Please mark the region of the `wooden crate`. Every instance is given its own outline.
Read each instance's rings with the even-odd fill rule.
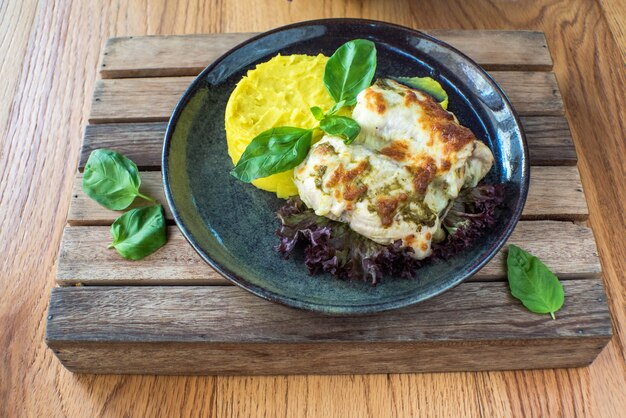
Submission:
[[[168,210],[169,244],[139,263],[125,260],[107,246],[110,240],[108,226],[119,215],[89,200],[81,190],[81,170],[93,148],[115,149],[133,159],[141,169],[142,190],[165,204],[160,169],[162,143],[167,119],[184,89],[208,63],[252,34],[230,34],[112,38],[106,43],[94,96],[58,263],[57,288],[52,290],[46,334],[47,344],[70,371],[89,373],[221,374],[370,373],[466,370],[487,370],[582,366],[591,362],[609,340],[612,330],[593,233],[585,224],[588,212],[576,163],[577,159],[543,33],[520,31],[458,31],[442,30],[429,33],[459,48],[488,70],[504,89],[521,116],[528,137],[532,169],[529,196],[521,220],[509,240],[539,256],[562,279],[567,299],[556,320],[528,312],[508,293],[504,252],[500,252],[486,267],[456,288],[421,304],[391,312],[353,317],[331,317],[284,307],[262,300],[232,285],[202,261],[178,231]]]

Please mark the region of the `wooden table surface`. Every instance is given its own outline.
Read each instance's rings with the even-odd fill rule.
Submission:
[[[626,172],[626,114],[623,97],[626,86],[626,0],[538,0],[534,1],[464,0],[317,0],[189,0],[0,1],[0,128],[2,132],[0,154],[0,416],[167,416],[190,415],[244,416],[378,416],[382,415],[529,416],[618,416],[626,411]],[[292,22],[324,17],[363,17],[389,21],[417,28],[532,29],[545,31],[579,157],[579,166],[590,209],[590,222],[597,239],[613,319],[614,339],[590,367],[578,369],[440,374],[266,377],[180,377],[72,375],[64,369],[44,343],[45,315],[55,272],[55,261],[65,221],[99,57],[105,38],[117,35],[170,34],[248,31],[261,31]]]

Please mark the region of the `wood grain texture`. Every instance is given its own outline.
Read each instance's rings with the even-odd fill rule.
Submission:
[[[599,0],[602,5],[605,17],[610,27],[615,40],[621,51],[623,61],[626,65],[626,0]]]
[[[98,123],[142,122],[167,121],[182,94],[191,83],[195,77],[153,77],[144,78],[103,79],[96,82],[89,122],[93,124]],[[563,105],[554,73],[546,72],[492,71],[490,73],[503,89],[520,115],[563,115]]]
[[[521,219],[577,220],[585,220],[588,216],[588,211],[577,167],[562,167],[540,166],[531,168],[531,179],[528,196]],[[67,220],[70,225],[109,225],[122,213],[106,209],[88,197],[82,190],[82,174],[78,174],[74,183],[71,202]],[[142,183],[141,188],[142,193],[155,198],[164,205],[167,220],[173,220],[170,209],[166,202],[162,182],[162,175],[160,171],[141,172]],[[130,207],[136,207],[147,204],[145,200],[137,199]]]
[[[167,124],[163,122],[153,122],[149,123],[127,123],[86,125],[78,170],[83,169],[91,152],[98,148],[106,148],[118,151],[130,158],[143,170],[160,170],[163,141]],[[528,143],[530,156],[530,164],[535,166],[544,165],[576,165],[577,158],[567,121],[563,116],[535,116],[521,118]]]
[[[519,304],[514,305],[505,283],[463,283],[445,295],[408,308],[374,315],[335,317],[278,306],[253,296],[235,287],[132,287],[61,288],[53,290],[46,336],[47,343],[71,370],[104,373],[141,373],[176,374],[180,373],[237,374],[328,374],[435,371],[528,368],[555,364],[569,367],[589,364],[611,336],[609,315],[601,282],[594,279],[567,281],[564,286],[568,304],[559,312],[557,321],[528,312]],[[460,311],[465,315],[448,316],[444,313]],[[301,361],[293,362],[294,354]]]
[[[27,0],[0,3],[0,27],[12,51],[1,67],[0,80],[8,84],[3,103],[7,123],[1,124],[0,159],[0,254],[0,286],[0,345],[3,349],[0,372],[0,416],[217,416],[302,417],[427,416],[583,416],[620,417],[626,409],[626,300],[623,276],[626,269],[626,225],[625,112],[620,95],[626,85],[622,56],[607,22],[601,6],[597,1],[531,0],[520,2],[426,0],[418,3],[405,0],[324,1],[320,2],[267,0],[229,2],[189,0],[157,0],[72,2]],[[579,156],[582,181],[589,203],[591,225],[597,238],[610,303],[615,335],[593,364],[587,368],[507,372],[398,374],[366,376],[215,377],[93,376],[73,375],[64,369],[43,342],[45,314],[54,278],[54,264],[64,226],[75,170],[102,46],[108,36],[258,31],[297,21],[332,16],[354,16],[386,20],[417,28],[522,29],[545,30]],[[624,23],[620,13],[609,16]]]
[[[104,49],[100,72],[102,78],[153,77],[176,76],[196,76],[211,62],[233,47],[257,34],[254,33],[231,33],[218,36],[201,35],[134,37],[119,37],[108,40]],[[474,31],[452,30],[433,30],[428,33],[460,50],[488,70],[521,70],[546,71],[552,69],[552,62],[543,33],[528,31]]]
[[[112,249],[106,249],[111,240],[108,227],[99,226],[66,227],[59,256],[56,280],[61,285],[70,285],[78,283],[89,285],[120,285],[124,284],[163,285],[204,284],[209,285],[228,284],[223,278],[206,264],[186,241],[177,227],[173,226],[168,227],[168,243],[158,251],[149,256],[140,263],[123,259]],[[589,228],[568,222],[542,221],[523,221],[518,224],[508,243],[514,243],[539,257],[562,279],[596,276],[601,271],[593,235]],[[474,281],[484,281],[503,280],[506,274],[505,263],[505,253],[502,249],[488,264],[469,280]],[[276,254],[276,260],[280,263],[280,258]]]

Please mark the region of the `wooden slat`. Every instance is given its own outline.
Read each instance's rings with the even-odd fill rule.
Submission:
[[[522,217],[524,219],[585,220],[588,216],[588,211],[577,167],[560,167],[542,166],[532,167],[529,193]],[[68,222],[72,225],[110,225],[120,213],[106,209],[88,197],[82,190],[82,174],[79,173],[75,181],[68,217]],[[141,189],[143,193],[153,197],[163,204],[166,202],[162,185],[161,172],[141,172],[142,184]],[[169,207],[165,207],[166,217],[171,220],[172,216]],[[145,201],[137,199],[133,207],[144,205]]]
[[[579,366],[590,363],[611,336],[610,318],[601,281],[593,279],[564,282],[566,303],[553,321],[548,316],[530,313],[511,297],[505,283],[464,283],[438,297],[404,309],[372,315],[345,317],[332,317],[283,307],[260,299],[236,287],[101,287],[52,289],[45,341],[68,369],[77,372],[102,373],[222,374],[375,373]]]
[[[57,282],[61,285],[70,285],[80,283],[91,285],[151,284],[169,285],[200,284],[212,285],[228,283],[205,263],[185,240],[176,226],[170,226],[168,230],[169,241],[164,247],[140,262],[123,260],[113,249],[106,249],[110,241],[109,228],[102,226],[66,227],[61,247],[57,272]],[[542,259],[551,270],[561,278],[567,279],[596,276],[600,271],[598,256],[592,232],[590,228],[567,222],[545,221],[523,221],[518,224],[509,241],[529,251]],[[505,253],[503,249],[480,271],[469,280],[478,281],[488,281],[501,280],[506,277],[505,260]],[[281,261],[276,255],[277,262]]]
[[[86,126],[79,164],[81,172],[92,150],[99,148],[106,148],[118,151],[132,159],[142,170],[160,170],[163,141],[167,124],[163,122],[150,122],[146,123],[98,124]],[[521,118],[528,142],[531,165],[576,165],[577,158],[566,118],[559,116],[535,116]]]
[[[160,170],[163,144],[167,123],[163,122],[150,122],[144,123],[102,124],[87,125],[85,129],[78,170],[82,171],[92,151],[99,148],[105,148],[117,151],[128,157],[136,163],[140,170]]]
[[[131,261],[123,259],[114,249],[106,249],[110,242],[109,227],[65,227],[57,269],[57,282],[62,285],[69,285],[78,283],[102,285],[129,284],[167,284],[184,285],[191,284],[222,285],[230,283],[203,261],[175,226],[168,227],[168,241],[166,245],[141,261]]]
[[[192,81],[194,77],[166,77],[164,78],[144,78],[130,79],[98,80],[95,87],[91,111],[89,118],[90,123],[167,121],[173,109],[183,93]]]
[[[563,117],[559,116],[537,116],[535,117],[521,117],[521,121],[525,132],[528,144],[530,164],[534,166],[543,165],[576,165],[577,161],[577,157],[576,152],[567,120]]]
[[[588,210],[583,190],[579,172],[576,166],[566,167],[540,166],[542,167],[531,167],[530,183],[528,195],[522,216],[524,219],[583,220],[588,218]]]
[[[254,35],[253,33],[228,33],[224,34],[169,36],[151,36],[110,38],[105,47],[100,72],[102,78],[151,77],[196,75],[211,62],[230,49]],[[552,69],[552,61],[548,51],[545,37],[542,32],[520,31],[430,30],[429,34],[456,47],[488,70],[503,70],[507,69],[542,71]]]
[[[136,122],[165,121],[169,119],[171,112],[185,90],[193,80],[193,77],[157,77],[153,78],[137,78],[98,80],[95,87],[89,123]],[[490,73],[508,96],[520,115],[563,115],[563,104],[553,72],[541,72],[495,71]]]

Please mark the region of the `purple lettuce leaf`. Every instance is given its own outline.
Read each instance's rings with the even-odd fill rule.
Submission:
[[[441,242],[433,244],[433,252],[431,259],[435,260],[439,259],[446,260],[470,247],[477,238],[484,234],[486,230],[495,225],[497,221],[497,210],[502,205],[504,196],[504,184],[483,184],[471,189],[464,189],[450,206],[442,222],[442,226],[447,232],[446,238]]]
[[[351,230],[347,224],[335,221],[317,215],[298,198],[290,198],[277,212],[281,224],[277,232],[280,242],[275,249],[287,259],[299,244],[304,247],[305,263],[311,275],[326,272],[332,274],[341,279],[370,281],[375,286],[383,276],[391,275],[406,278],[414,278],[416,270],[426,262],[412,259],[413,250],[408,247],[402,247],[400,240],[388,245],[381,245]],[[449,258],[465,249],[488,228],[495,224],[497,207],[502,203],[503,185],[483,185],[462,192],[449,209],[442,224],[448,233],[444,241],[433,245],[433,253],[428,262]]]
[[[328,272],[342,279],[361,280],[371,281],[374,285],[385,275],[398,275],[404,277],[413,277],[417,261],[411,257],[412,249],[401,247],[401,240],[386,246],[377,243],[351,230],[347,224],[316,215],[313,210],[307,208],[298,197],[287,200],[286,204],[276,212],[282,224],[277,231],[280,241],[277,250],[287,259],[299,243],[304,244],[305,263],[311,274]]]

